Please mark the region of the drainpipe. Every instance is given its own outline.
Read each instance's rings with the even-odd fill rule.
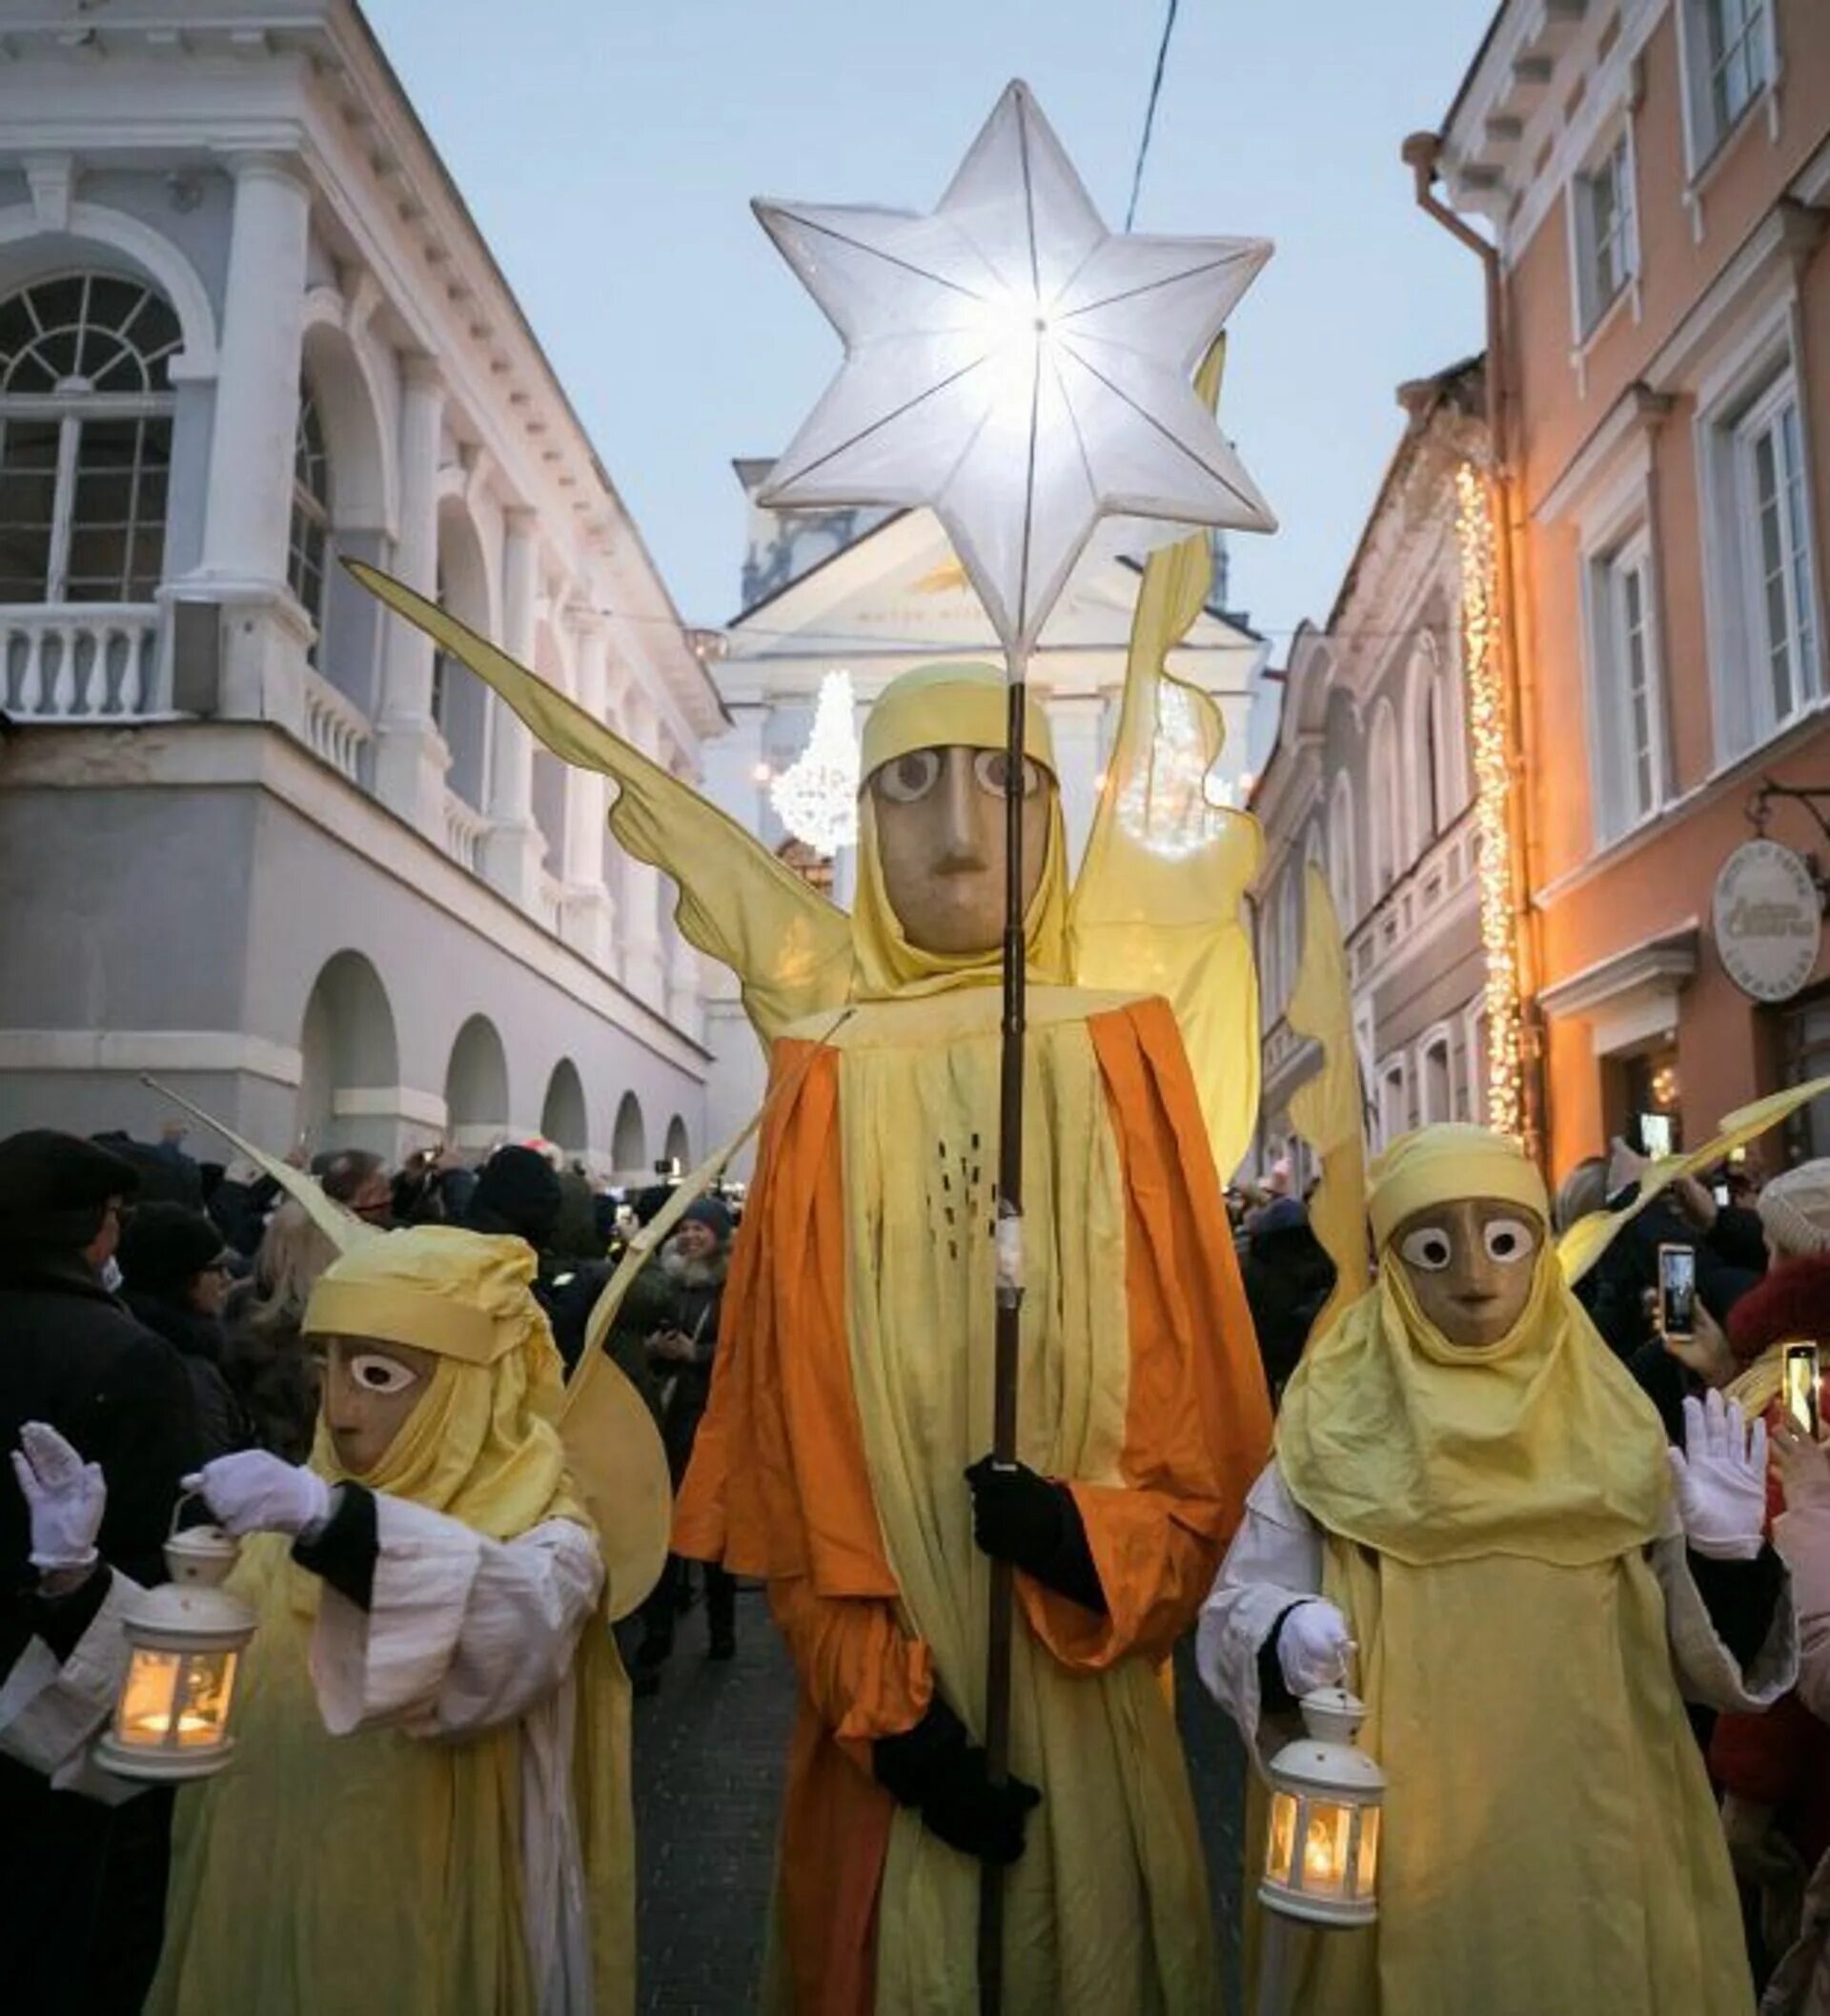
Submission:
[[[1521,540],[1515,522],[1519,488],[1514,460],[1507,397],[1511,370],[1499,251],[1437,196],[1434,190],[1443,144],[1440,134],[1416,132],[1402,142],[1401,158],[1413,173],[1416,205],[1482,262],[1485,293],[1487,419],[1495,497],[1494,534],[1503,686],[1512,755],[1519,784],[1507,802],[1513,868],[1514,940],[1519,999],[1522,1084],[1527,1148],[1543,1164],[1550,1151],[1548,1077],[1544,1023],[1536,993],[1541,966],[1538,922],[1530,898],[1533,862],[1528,781],[1536,776],[1528,665],[1522,641],[1522,601],[1515,575]]]

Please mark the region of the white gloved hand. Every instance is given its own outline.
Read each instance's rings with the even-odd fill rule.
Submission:
[[[234,1537],[257,1532],[272,1532],[297,1537],[322,1526],[330,1512],[331,1486],[308,1467],[292,1465],[266,1451],[247,1450],[215,1458],[181,1481],[185,1490],[200,1494],[222,1527]]]
[[[20,1447],[11,1454],[11,1465],[29,1511],[31,1565],[46,1576],[92,1569],[99,1558],[95,1543],[104,1514],[107,1493],[100,1466],[85,1460],[66,1438],[47,1423],[26,1422],[20,1428]]]
[[[1694,1396],[1684,1398],[1685,1450],[1668,1452],[1686,1544],[1699,1555],[1716,1559],[1753,1559],[1761,1552],[1766,1506],[1767,1436],[1765,1421],[1756,1418],[1750,1435],[1738,1403],[1724,1401],[1720,1392],[1712,1390],[1701,1402]]]
[[[1306,1600],[1285,1614],[1278,1632],[1277,1653],[1286,1687],[1297,1700],[1319,1689],[1345,1684],[1348,1658],[1355,1648],[1345,1618],[1335,1605],[1322,1598]]]

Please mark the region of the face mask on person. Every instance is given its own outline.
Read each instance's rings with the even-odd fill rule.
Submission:
[[[359,1337],[329,1337],[325,1354],[324,1416],[339,1464],[354,1476],[372,1475],[408,1423],[431,1385],[437,1364],[437,1354],[411,1346]]]
[[[1545,1236],[1542,1223],[1517,1204],[1494,1199],[1473,1199],[1431,1206],[1402,1222],[1392,1237],[1388,1258],[1401,1268],[1423,1317],[1452,1344],[1474,1350],[1499,1343],[1517,1325],[1532,1297],[1536,1257]]]
[[[993,950],[1000,942],[1005,923],[1006,756],[1003,751],[953,745],[912,750],[882,764],[868,781],[884,894],[909,944],[928,952],[954,955]],[[1043,766],[1027,758],[1022,764],[1024,902],[1026,912],[1042,878],[1047,853],[1052,784]]]

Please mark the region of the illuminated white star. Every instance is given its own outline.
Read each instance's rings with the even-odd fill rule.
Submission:
[[[1108,234],[1064,150],[1024,84],[1008,86],[931,215],[864,207],[757,203],[757,214],[845,342],[844,364],[772,471],[761,501],[783,510],[870,503],[935,509],[1006,649],[1030,648],[1099,519],[1112,514],[1268,532],[1275,519],[1190,384],[1195,367],[1271,250],[1268,241]]]

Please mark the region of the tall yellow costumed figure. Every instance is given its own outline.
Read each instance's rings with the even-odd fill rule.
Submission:
[[[1370,1212],[1378,1279],[1311,1344],[1285,1395],[1272,1462],[1260,1477],[1201,1623],[1203,1678],[1262,1756],[1278,1746],[1267,1723],[1348,1670],[1369,1706],[1363,1738],[1388,1776],[1376,1926],[1358,1932],[1298,1933],[1295,2006],[1317,2016],[1746,2016],[1753,2004],[1734,1881],[1683,1698],[1725,1709],[1764,1707],[1791,1684],[1797,1642],[1781,1568],[1762,1546],[1765,1445],[1732,1408],[1690,1402],[1686,1451],[1668,1452],[1657,1413],[1593,1331],[1548,1240],[1549,1203],[1537,1171],[1512,1140],[1470,1126],[1435,1126],[1397,1141],[1370,1170]]]
[[[491,682],[556,751],[620,782],[612,830],[680,882],[681,930],[735,970],[772,1061],[758,1167],[729,1283],[713,1391],[676,1523],[676,1548],[764,1580],[801,1677],[802,1703],[783,1817],[770,2006],[836,2015],[974,2007],[980,1860],[1006,1863],[1005,2006],[1013,2012],[1209,2011],[1220,2005],[1203,1862],[1172,1715],[1155,1671],[1196,1613],[1269,1444],[1269,1411],[1215,1170],[1238,1159],[1256,1097],[1254,988],[1237,903],[1256,865],[1255,829],[1210,803],[1201,785],[1221,739],[1211,705],[1161,674],[1163,651],[1203,601],[1206,540],[1153,559],[1141,601],[1123,723],[1081,881],[1071,893],[1047,717],[1031,706],[1022,775],[1006,777],[1005,680],[984,665],[928,666],[888,686],[864,729],[856,913],[835,910],[733,824],[478,637],[396,583],[364,580]],[[990,1472],[1004,824],[1009,788],[1022,791],[1029,976],[1019,1469]],[[1011,1783],[993,1787],[981,1750],[991,1557],[1018,1570]]]
[[[623,2016],[634,2007],[634,1890],[623,1680],[604,1615],[607,1572],[631,1535],[600,1540],[568,1471],[558,1430],[561,1362],[531,1289],[533,1254],[518,1241],[425,1227],[362,1241],[320,1278],[304,1323],[327,1353],[324,1404],[312,1465],[295,1467],[258,1450],[218,1457],[189,1482],[229,1532],[252,1536],[231,1583],[259,1617],[238,1685],[236,1755],[221,1774],[182,1792],[176,1808],[164,1959],[147,2007],[159,2016],[313,2016],[366,2008],[399,2016]],[[79,1587],[57,1600],[86,1613],[41,1633],[65,1656],[45,1663],[11,1738],[37,1737],[37,1761],[67,1788],[107,1798],[133,1789],[100,1770],[86,1751],[124,1657],[120,1614],[135,1592],[92,1556]],[[101,1481],[47,1430],[31,1430],[15,1464],[37,1527]]]

